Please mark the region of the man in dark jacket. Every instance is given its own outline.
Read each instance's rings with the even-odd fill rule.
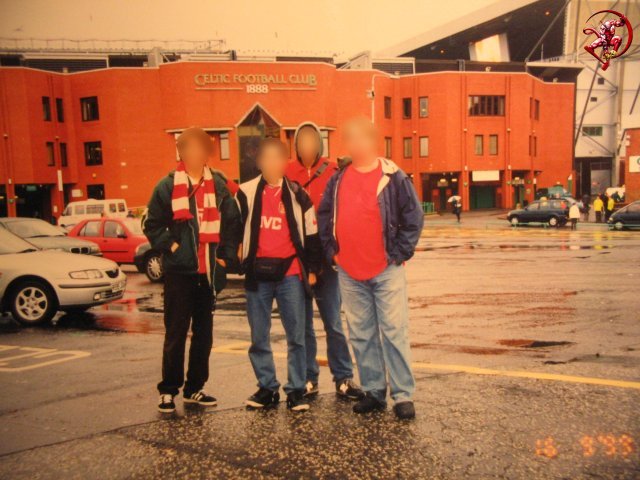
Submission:
[[[337,395],[357,401],[362,395],[362,391],[353,380],[353,365],[346,337],[343,331],[341,315],[341,301],[337,273],[330,264],[325,262],[319,274],[317,284],[313,287],[313,297],[307,297],[305,306],[306,328],[305,342],[307,363],[306,388],[306,396],[314,396],[319,393],[318,382],[320,370],[317,360],[317,343],[313,322],[314,315],[313,298],[315,298],[326,335],[328,365],[333,377]],[[295,130],[294,141],[296,159],[288,164],[287,178],[297,182],[308,194],[317,210],[328,182],[338,168],[336,163],[323,157],[323,141],[320,130],[314,123],[304,122]]]
[[[183,392],[184,402],[207,406],[216,406],[216,399],[202,390],[209,376],[209,358],[212,345],[212,326],[216,295],[226,285],[226,269],[238,269],[237,251],[242,231],[240,213],[234,198],[229,194],[224,177],[206,165],[212,151],[212,140],[202,129],[189,128],[176,140],[180,159],[176,170],[159,181],[149,202],[147,216],[143,223],[143,229],[153,248],[163,252],[164,286],[164,321],[166,329],[162,365],[162,381],[157,385],[160,393],[159,411],[165,413],[176,411],[174,399],[184,382],[184,362],[186,338],[191,324],[192,335],[186,384]]]
[[[277,379],[270,341],[270,331],[273,300],[276,300],[287,340],[288,383],[283,387],[287,395],[287,407],[293,411],[301,412],[309,409],[309,402],[304,398],[306,374],[304,306],[306,296],[311,294],[311,287],[315,284],[321,258],[321,253],[314,207],[306,192],[295,182],[291,182],[284,176],[288,159],[288,149],[279,139],[267,138],[261,142],[256,159],[261,175],[241,185],[236,197],[239,203],[244,225],[242,268],[246,276],[247,310],[252,342],[249,355],[258,383],[259,390],[246,401],[247,406],[253,408],[268,408],[278,404],[280,384]]]
[[[353,162],[335,174],[328,183],[318,214],[321,241],[327,258],[337,265],[341,292],[350,332],[350,340],[355,353],[360,379],[365,395],[352,409],[357,413],[365,413],[386,408],[387,372],[396,416],[402,419],[415,418],[415,411],[412,399],[416,384],[411,370],[408,331],[408,303],[405,274],[403,264],[413,256],[423,225],[423,213],[411,180],[390,160],[377,157],[377,132],[369,120],[363,118],[353,120],[344,127],[345,144]]]

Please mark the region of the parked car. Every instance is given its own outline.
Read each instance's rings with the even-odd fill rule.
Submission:
[[[72,254],[61,251],[42,250],[6,229],[0,229],[0,312],[10,311],[15,319],[24,325],[34,325],[50,321],[58,310],[65,311],[81,311],[122,297],[126,286],[126,277],[115,262],[94,256]]]
[[[637,228],[640,229],[640,199],[614,212],[611,216],[608,222],[611,228],[618,230]]]
[[[58,219],[58,225],[69,230],[79,222],[84,219],[107,217],[125,218],[128,214],[127,202],[123,199],[115,199],[103,200],[89,199],[89,200],[69,202],[62,214]]]
[[[550,200],[544,200],[534,201],[525,208],[510,211],[507,216],[508,221],[514,226],[525,224],[535,223],[546,224],[552,227],[558,227],[567,224],[570,202],[564,199],[552,199]]]
[[[96,242],[101,248],[104,257],[121,264],[132,264],[136,266],[139,272],[146,274],[151,282],[160,282],[163,278],[161,252],[152,249],[142,231],[140,219],[130,218],[101,218],[80,221],[69,233],[69,237],[76,237]]]
[[[38,218],[18,217],[2,217],[0,220],[0,226],[5,228],[14,234],[26,240],[42,249],[53,250],[63,250],[70,253],[74,253],[94,255],[98,256],[102,254],[97,244],[93,242],[76,238],[69,238],[62,229]]]

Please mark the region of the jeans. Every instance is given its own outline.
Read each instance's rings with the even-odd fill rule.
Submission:
[[[313,289],[314,296],[326,334],[328,363],[334,382],[353,378],[353,365],[347,341],[343,331],[341,316],[341,300],[337,273],[331,266],[326,266]],[[314,330],[313,321],[313,298],[305,298],[306,331],[305,338],[307,370],[306,377],[307,381],[317,382],[319,377],[319,366],[316,358],[317,354],[317,341]]]
[[[276,378],[275,366],[270,342],[271,316],[274,297],[277,304],[286,336],[288,348],[287,362],[288,366],[288,383],[283,387],[287,394],[296,391],[304,391],[306,382],[305,331],[304,315],[305,293],[302,281],[298,276],[293,275],[285,277],[281,282],[265,282],[257,281],[257,290],[247,290],[247,311],[251,334],[251,346],[249,350],[249,357],[257,379],[259,387],[275,391],[279,390],[280,384]]]
[[[395,402],[411,400],[415,387],[415,381],[411,370],[410,357],[410,346],[408,336],[408,302],[404,267],[392,264],[374,278],[364,281],[353,280],[342,268],[338,269],[340,286],[350,334],[350,339],[355,355],[363,390],[381,401],[385,401],[387,389],[386,375],[388,371],[391,396]]]
[[[164,341],[162,364],[162,379],[157,388],[161,394],[177,395],[184,382],[184,362],[186,341],[190,325],[192,330],[192,335],[189,353],[187,379],[184,390],[185,395],[188,396],[201,390],[209,377],[209,360],[212,344],[213,310],[215,306],[215,297],[206,275],[191,274],[177,274],[165,272],[164,285],[164,322],[166,331]]]

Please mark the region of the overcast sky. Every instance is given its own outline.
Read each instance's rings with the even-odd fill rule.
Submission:
[[[227,48],[247,53],[315,54],[334,55],[344,58],[364,50],[378,51],[460,16],[482,8],[498,0],[456,0],[452,1],[420,0],[218,0],[0,0],[0,36],[24,38],[200,40],[225,39]]]

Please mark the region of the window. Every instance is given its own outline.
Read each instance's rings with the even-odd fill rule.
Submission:
[[[221,133],[220,136],[220,156],[221,160],[228,160],[230,157],[230,152],[229,133]]]
[[[389,159],[391,159],[392,155],[392,138],[390,137],[385,137],[385,157]]]
[[[102,155],[101,141],[97,141],[95,142],[85,142],[84,146],[85,154],[85,164],[88,166],[102,165],[103,162]]]
[[[470,116],[504,116],[505,102],[505,96],[485,95],[480,96],[469,96],[469,103],[468,108]]]
[[[420,97],[419,100],[419,117],[423,118],[428,117],[429,113],[429,106],[428,97]]]
[[[476,155],[483,155],[483,136],[481,135],[475,135],[474,140],[474,151]]]
[[[55,166],[54,142],[46,142],[47,158],[47,166]]]
[[[587,136],[602,136],[603,134],[603,127],[601,126],[583,126],[582,129],[582,135]]]
[[[75,214],[78,215],[84,215],[85,213],[85,206],[83,205],[79,205],[75,206]]]
[[[531,203],[527,208],[528,211],[535,211],[539,210],[540,204],[537,202],[533,203]]]
[[[529,139],[529,155],[532,156],[537,156],[537,137],[530,134]]]
[[[56,107],[57,121],[61,123],[65,122],[64,121],[64,111],[63,102],[62,98],[56,98]]]
[[[95,204],[91,205],[87,205],[86,209],[86,213],[89,214],[97,214],[101,215],[104,214],[104,205],[100,204]],[[93,185],[89,187],[95,187],[95,185]]]
[[[539,120],[540,114],[540,102],[537,98],[534,102],[534,118],[535,120]]]
[[[409,137],[405,137],[403,140],[403,154],[404,158],[411,158],[412,156],[412,139]]]
[[[61,166],[63,167],[68,167],[67,144],[63,142],[59,145],[60,152]]]
[[[598,101],[598,97],[590,97],[590,102],[596,102]]]
[[[126,212],[125,205],[123,202],[119,202],[118,205],[118,212]]]
[[[104,225],[104,237],[114,238],[118,238],[125,235],[124,229],[120,223],[115,221],[106,221]]]
[[[391,97],[385,96],[384,99],[384,117],[388,119],[390,119],[392,114],[392,108]]]
[[[86,97],[80,99],[81,103],[82,119],[84,121],[90,121],[99,120],[98,98],[94,96],[95,97]]]
[[[116,213],[117,211],[117,207],[115,203],[109,203],[109,213]]]
[[[403,119],[410,119],[412,115],[412,103],[411,98],[403,98],[402,102],[403,112]]]
[[[87,197],[100,200],[105,198],[104,184],[95,184],[93,185],[87,185]],[[96,205],[92,205],[87,207],[87,213],[98,213],[102,214],[104,211],[104,205],[100,204]],[[90,212],[88,208],[94,208],[94,210]]]
[[[494,135],[489,135],[489,155],[497,155],[498,153],[498,135],[492,134]]]
[[[80,232],[80,236],[95,237],[99,237],[100,225],[100,221],[88,221],[85,225]]]
[[[50,98],[48,97],[42,97],[43,119],[45,121],[51,121],[51,111]]]
[[[597,83],[600,85],[604,85],[605,83],[605,79],[602,77],[600,77],[597,79]]]
[[[322,130],[321,133],[323,145],[323,156],[328,158],[330,156],[329,151],[329,131],[325,130]]]
[[[427,157],[429,154],[429,137],[423,136],[419,138],[419,151],[420,157]]]

